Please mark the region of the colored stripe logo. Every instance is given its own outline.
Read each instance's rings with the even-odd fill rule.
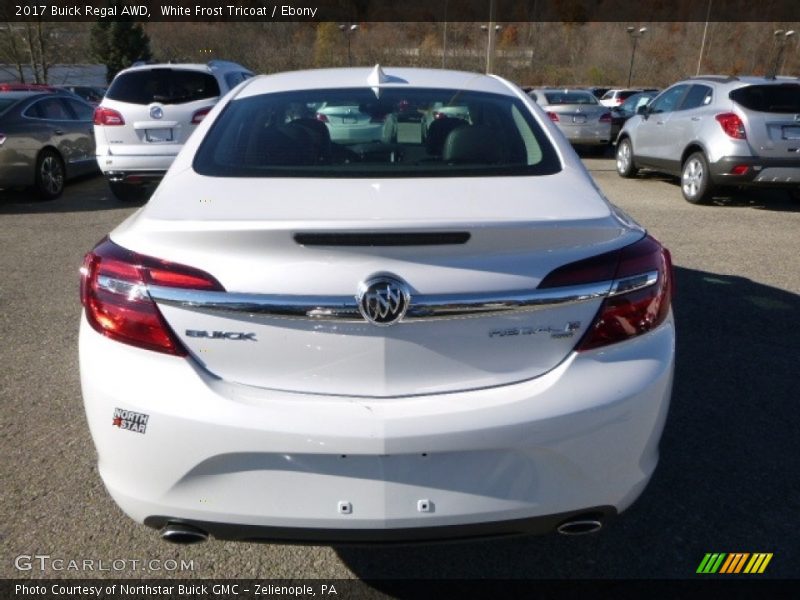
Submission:
[[[701,574],[761,574],[765,572],[767,566],[773,557],[773,553],[707,553],[704,557],[697,569],[696,573]]]

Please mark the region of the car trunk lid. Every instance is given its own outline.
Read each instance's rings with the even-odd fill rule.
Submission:
[[[600,197],[587,178],[561,175],[529,178],[531,186],[519,186],[516,178],[466,181],[450,179],[338,181],[336,198],[331,200],[329,180],[273,180],[263,188],[255,181],[209,179],[189,192],[178,175],[159,190],[151,205],[113,235],[116,242],[140,253],[165,257],[210,272],[228,290],[217,295],[183,295],[152,291],[161,312],[190,354],[211,373],[225,380],[259,387],[307,393],[351,396],[392,397],[463,390],[500,385],[536,377],[554,368],[569,355],[599,308],[603,297],[593,296],[574,301],[575,292],[552,290],[542,304],[519,311],[520,298],[535,296],[542,278],[559,266],[624,246],[643,236],[641,231],[620,219]],[[357,299],[360,284],[383,274],[404,282],[410,295],[408,317],[391,326],[376,326],[360,316]],[[419,306],[460,306],[480,301],[486,311],[476,314],[466,311],[428,315]],[[370,203],[381,203],[381,219],[376,218]],[[572,185],[553,185],[558,180]]]

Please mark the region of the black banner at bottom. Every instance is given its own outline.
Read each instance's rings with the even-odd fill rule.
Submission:
[[[344,579],[246,580],[104,579],[84,580],[78,579],[0,580],[0,598],[11,600],[155,600],[180,599],[203,600],[334,599],[338,600],[399,598],[420,599],[466,598],[559,599],[605,597],[621,600],[658,597],[673,598],[706,598],[715,596],[727,599],[796,597],[800,580],[700,578],[693,580],[372,580]]]

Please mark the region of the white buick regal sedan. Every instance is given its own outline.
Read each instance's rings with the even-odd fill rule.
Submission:
[[[472,73],[377,67],[283,73],[248,79],[225,96],[195,130],[149,202],[87,253],[82,269],[80,363],[85,408],[106,488],[129,517],[161,531],[162,538],[185,543],[208,538],[319,543],[420,541],[502,534],[595,531],[639,497],[655,468],[671,392],[675,338],[671,304],[673,278],[669,252],[603,196],[560,131],[526,94],[502,78]],[[369,118],[371,137],[343,135],[347,114],[332,125],[318,110],[327,106],[357,106],[356,128]],[[461,106],[458,118],[447,115],[446,106]]]

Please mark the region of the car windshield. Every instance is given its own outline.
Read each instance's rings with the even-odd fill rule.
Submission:
[[[167,68],[155,68],[127,72],[119,75],[112,83],[106,94],[107,99],[120,101],[134,104],[145,105],[155,102],[167,104],[180,104],[220,96],[219,86],[216,80],[211,74],[199,71]]]
[[[560,162],[551,144],[524,103],[513,96],[448,89],[384,88],[377,93],[371,88],[309,90],[258,95],[230,101],[201,144],[194,161],[194,169],[201,174],[225,177],[378,177],[525,175],[550,174],[560,171]]]
[[[778,113],[800,113],[800,84],[774,84],[772,85],[753,85],[736,89],[730,93],[730,98],[747,109],[759,112]]]
[[[548,105],[569,104],[596,105],[598,102],[594,95],[588,92],[545,92],[546,102]]]

